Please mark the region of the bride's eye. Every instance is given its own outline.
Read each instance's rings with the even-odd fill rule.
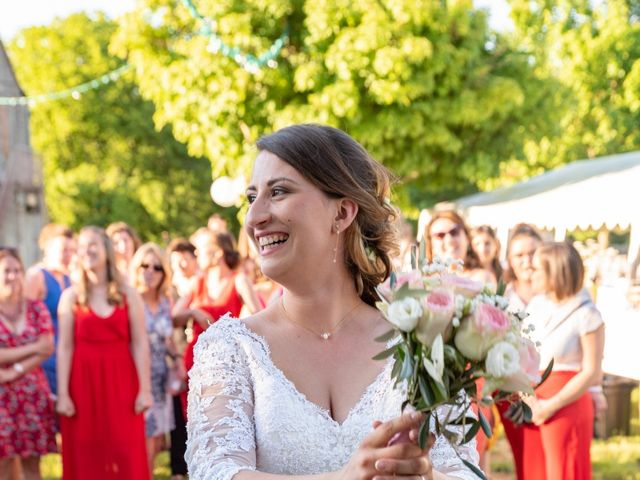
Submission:
[[[284,188],[280,187],[276,187],[272,189],[272,196],[278,196],[287,193],[287,192]]]
[[[255,201],[256,197],[256,195],[252,193],[248,194],[247,193],[246,198],[249,205],[250,205]]]

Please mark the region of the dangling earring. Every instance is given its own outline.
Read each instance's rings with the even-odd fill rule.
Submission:
[[[337,253],[339,241],[339,235],[340,233],[338,225],[336,223],[335,229],[336,227],[336,233],[337,235],[336,242],[335,246],[333,250],[334,255],[333,258],[333,263],[336,263],[337,261]]]

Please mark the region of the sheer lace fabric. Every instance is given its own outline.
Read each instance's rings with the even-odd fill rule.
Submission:
[[[195,480],[229,480],[241,470],[255,470],[269,473],[294,475],[311,474],[338,470],[346,464],[363,439],[371,430],[372,420],[387,420],[400,415],[402,392],[394,389],[390,377],[391,361],[367,389],[341,425],[332,419],[328,412],[308,400],[285,376],[272,361],[267,343],[238,320],[227,317],[213,325],[200,337],[195,350],[195,363],[189,374],[190,386],[188,405],[188,438],[186,454],[190,477]],[[461,479],[476,479],[475,475],[468,470],[444,438],[438,438],[429,455],[436,470]],[[470,442],[457,450],[462,458],[477,464],[476,442]]]

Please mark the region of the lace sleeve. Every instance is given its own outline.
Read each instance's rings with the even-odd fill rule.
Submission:
[[[187,429],[188,435],[187,447],[185,456],[188,466],[190,478],[196,480],[231,480],[233,476],[241,470],[255,470],[256,461],[253,410],[253,391],[246,353],[242,347],[237,336],[238,332],[231,324],[239,320],[221,320],[200,336],[194,352],[194,365],[189,374],[188,417]]]
[[[478,476],[469,469],[462,461],[463,459],[477,466],[479,462],[479,456],[476,447],[476,442],[475,438],[464,445],[453,447],[442,434],[436,437],[435,443],[430,452],[430,458],[432,462],[434,470],[452,477],[464,480],[478,480]],[[455,418],[458,414],[459,407],[454,407],[444,406],[437,409],[438,418],[446,418],[450,408],[456,409],[451,416]],[[447,430],[459,433],[460,439],[464,433],[462,426],[457,427],[451,426]],[[433,422],[431,430],[435,429]]]

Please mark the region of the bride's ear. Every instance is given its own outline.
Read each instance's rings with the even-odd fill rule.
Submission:
[[[337,212],[334,220],[336,224],[340,226],[340,230],[343,231],[347,229],[355,219],[358,212],[359,208],[358,204],[353,200],[349,198],[342,198],[337,201]]]

